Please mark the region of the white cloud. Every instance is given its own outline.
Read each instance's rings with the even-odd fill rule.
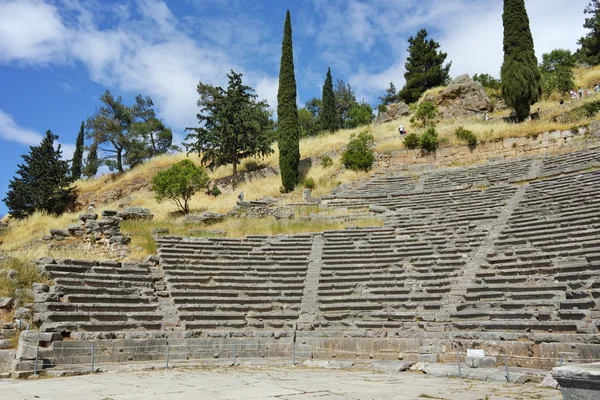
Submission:
[[[276,112],[277,106],[277,102],[278,86],[279,82],[277,77],[272,77],[264,76],[257,80],[254,86],[259,100],[264,100],[266,99],[270,107]]]
[[[18,143],[30,146],[36,146],[40,144],[43,138],[42,135],[31,129],[19,126],[14,120],[12,116],[0,109],[0,138],[4,139],[4,140]],[[75,149],[75,145],[62,143],[59,142],[61,145],[63,159],[71,159]]]
[[[33,130],[21,127],[15,122],[12,116],[1,110],[0,111],[0,136],[3,140],[20,143],[26,145],[37,145],[42,141],[42,136]]]
[[[63,25],[55,7],[48,4],[25,0],[18,1],[0,2],[0,62],[5,61],[17,60],[29,63],[35,63],[56,61],[56,57],[62,55],[68,34],[67,30]]]

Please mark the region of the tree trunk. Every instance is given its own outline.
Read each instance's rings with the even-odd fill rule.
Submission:
[[[122,159],[122,153],[123,149],[122,148],[118,148],[117,151],[117,168],[119,173],[123,173],[124,172],[123,168]]]
[[[234,154],[233,159],[233,170],[232,175],[235,177],[237,174],[237,165],[238,161],[237,158],[237,154]]]

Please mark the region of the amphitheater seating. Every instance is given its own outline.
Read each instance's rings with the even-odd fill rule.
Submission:
[[[477,326],[490,330],[543,330],[557,332],[596,333],[600,292],[600,209],[597,204],[600,193],[600,172],[596,171],[535,182],[528,187],[525,196],[509,220],[508,224],[495,244],[495,250],[488,255],[486,264],[477,275],[475,284],[468,288],[464,300],[455,317],[459,319],[477,320]],[[472,329],[474,322],[454,324],[459,329]]]
[[[157,304],[154,297],[153,281],[147,266],[131,265],[108,261],[104,262],[63,260],[58,263],[47,264],[43,267],[54,280],[55,285],[52,289],[53,301],[46,301],[35,304],[42,322],[41,331],[75,332],[80,331],[98,331],[161,330],[162,316],[156,312]]]
[[[175,302],[185,329],[238,328],[292,328],[298,317],[312,240],[311,235],[292,235],[279,237],[251,236],[244,239],[222,239],[216,238],[200,239],[165,237],[159,239],[161,263],[171,295]]]
[[[592,146],[591,148],[584,150],[557,155],[547,155],[544,160],[539,176],[544,177],[553,176],[568,172],[579,171],[600,166],[600,146]]]

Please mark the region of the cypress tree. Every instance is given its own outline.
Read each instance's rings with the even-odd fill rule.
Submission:
[[[337,123],[336,112],[335,95],[333,89],[333,83],[330,68],[328,68],[326,79],[323,86],[322,97],[323,107],[320,116],[320,120],[322,129],[327,130],[331,132],[335,131],[338,125]]]
[[[287,191],[293,190],[298,180],[298,168],[300,159],[299,144],[300,131],[299,126],[297,104],[296,105],[297,91],[294,70],[292,36],[291,17],[288,9],[284,27],[284,35],[282,43],[282,52],[279,79],[278,96],[278,133],[279,161],[283,188]]]
[[[100,160],[99,162],[97,153],[98,145],[95,141],[89,148],[88,155],[86,159],[86,164],[83,173],[85,177],[89,178],[94,177],[97,173],[99,168]]]
[[[502,93],[506,103],[515,110],[517,120],[521,122],[530,116],[530,108],[541,96],[542,92],[541,77],[536,56],[534,50],[534,44],[529,25],[529,19],[525,7],[524,0],[504,0],[503,24],[504,28],[504,61],[501,70]]]
[[[80,178],[82,174],[83,161],[84,143],[84,131],[85,123],[82,121],[79,133],[76,142],[76,147],[74,152],[71,167],[72,180],[76,180]]]
[[[39,146],[31,146],[29,154],[22,156],[24,163],[19,165],[17,172],[19,176],[10,181],[7,196],[4,201],[11,215],[18,219],[25,218],[37,211],[43,211],[57,215],[63,213],[73,198],[72,189],[68,187],[71,181],[69,167],[66,161],[61,160],[61,153],[60,144],[54,149],[54,141],[59,138],[49,130]]]

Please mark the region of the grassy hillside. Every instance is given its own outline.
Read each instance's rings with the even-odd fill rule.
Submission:
[[[123,174],[108,174],[98,178],[77,181],[74,185],[78,195],[78,208],[84,211],[90,203],[94,203],[98,213],[105,209],[118,209],[125,206],[137,206],[150,208],[155,217],[151,223],[125,223],[122,230],[132,235],[133,258],[154,252],[154,245],[150,233],[152,227],[169,227],[173,234],[189,234],[190,227],[176,212],[176,207],[169,203],[157,204],[150,189],[152,177],[160,171],[188,156],[183,153],[157,157]],[[312,138],[302,139],[300,145],[302,159],[313,159],[312,163],[302,163],[301,177],[314,179],[313,195],[318,196],[329,193],[338,185],[366,177],[369,173],[349,171],[342,167],[341,153],[352,135],[365,130],[375,137],[375,151],[385,154],[404,148],[403,139],[398,135],[397,128],[401,122],[413,133],[422,129],[410,123],[410,116],[400,120],[376,126],[367,126]],[[453,133],[457,127],[462,126],[474,132],[479,141],[491,141],[508,137],[528,136],[551,130],[564,130],[588,124],[592,121],[577,111],[586,102],[600,100],[600,95],[595,94],[581,101],[569,102],[562,106],[556,101],[543,101],[533,106],[532,111],[540,107],[542,119],[518,124],[503,122],[501,117],[508,116],[510,109],[493,113],[491,121],[484,122],[481,116],[458,120],[441,120],[437,127],[442,147],[460,144]],[[53,228],[63,228],[77,221],[79,210],[58,217],[38,213],[23,221],[10,221],[8,231],[0,232],[1,252],[29,260],[48,255],[64,258],[100,258],[113,255],[102,249],[94,248],[82,249],[80,244],[66,242],[60,246],[51,248],[39,238]],[[260,199],[268,196],[277,197],[284,203],[301,202],[303,187],[301,183],[293,193],[280,194],[281,181],[279,175],[265,173],[264,177],[241,183],[234,189],[228,187],[222,188],[223,193],[218,198],[198,192],[191,201],[192,213],[200,213],[204,211],[227,212],[236,204],[238,191],[244,191],[246,200]],[[342,228],[346,225],[377,224],[377,221],[352,221],[346,224],[303,221],[282,222],[268,219],[264,220],[230,220],[209,228],[225,230],[229,236],[240,236],[253,233],[268,234],[287,232],[305,232]],[[278,167],[278,154],[276,144],[270,157],[245,160],[239,169],[241,173],[263,167]],[[600,81],[600,66],[592,69],[579,69],[575,71],[577,85],[590,89],[596,81]],[[232,172],[231,166],[225,166],[209,172],[210,177],[215,180],[229,176]],[[333,160],[333,166],[323,167],[318,158],[328,154]],[[196,155],[189,155],[190,159],[197,164],[202,160]],[[441,91],[440,87],[431,91]]]

